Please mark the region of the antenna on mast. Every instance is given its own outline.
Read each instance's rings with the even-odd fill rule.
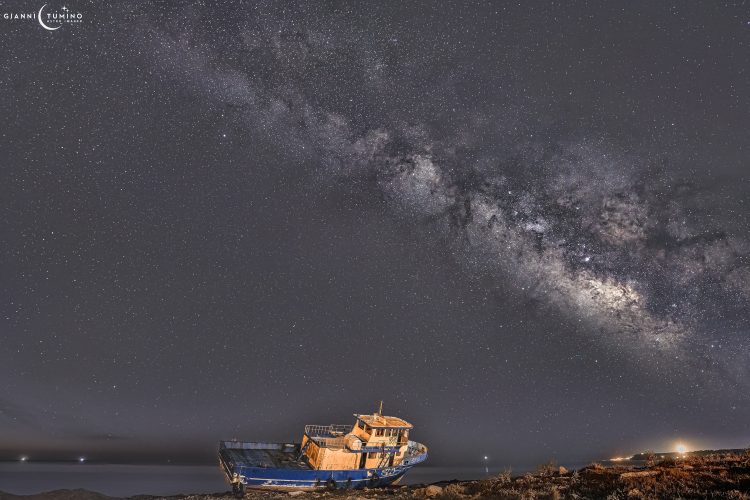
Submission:
[[[378,412],[378,416],[381,416],[382,418],[383,406],[383,402],[381,399]]]

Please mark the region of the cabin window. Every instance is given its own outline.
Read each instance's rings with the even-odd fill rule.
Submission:
[[[371,452],[367,454],[368,458],[369,459],[373,459],[377,458],[377,453],[375,452]]]
[[[365,428],[365,423],[360,420],[358,420],[357,424],[360,429],[364,430]]]

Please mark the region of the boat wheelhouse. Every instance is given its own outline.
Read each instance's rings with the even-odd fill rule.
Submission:
[[[408,438],[413,426],[401,418],[382,415],[382,410],[372,414],[355,414],[355,425],[306,425],[301,443],[277,443],[222,441],[219,447],[220,464],[237,494],[241,493],[245,487],[276,490],[352,489],[396,484],[411,467],[427,459],[427,447]]]

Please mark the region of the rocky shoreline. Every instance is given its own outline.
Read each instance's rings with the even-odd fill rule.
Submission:
[[[705,498],[750,500],[750,452],[740,454],[689,456],[677,459],[671,458],[643,467],[616,466],[610,467],[594,464],[576,471],[570,471],[552,464],[540,466],[536,472],[514,477],[507,473],[481,480],[440,482],[429,485],[401,486],[368,490],[319,492],[270,492],[249,490],[244,497],[249,500],[262,499],[358,499],[459,499],[482,498],[521,499],[598,499]],[[59,490],[28,496],[22,496],[0,493],[0,500],[110,500],[114,498],[99,493],[82,490]],[[140,495],[127,500],[206,500],[235,498],[230,492],[213,494],[180,495],[165,497]]]

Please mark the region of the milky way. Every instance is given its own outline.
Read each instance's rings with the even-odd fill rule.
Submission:
[[[666,156],[646,159],[636,151],[623,151],[607,138],[586,130],[556,130],[556,124],[542,124],[531,115],[533,106],[512,100],[495,113],[466,109],[434,138],[429,125],[416,113],[379,128],[359,131],[349,118],[315,103],[315,94],[326,79],[302,81],[307,68],[326,65],[338,50],[354,60],[366,95],[374,86],[391,89],[397,86],[377,49],[352,53],[353,36],[285,26],[285,20],[277,18],[278,31],[247,28],[241,41],[242,52],[263,61],[268,75],[234,67],[209,47],[194,48],[201,34],[182,31],[178,38],[150,24],[141,27],[157,62],[169,61],[165,71],[204,97],[236,109],[249,127],[281,142],[290,155],[302,161],[322,162],[321,180],[324,190],[330,178],[375,186],[399,216],[430,227],[472,272],[504,276],[530,300],[562,310],[583,323],[597,340],[641,361],[648,372],[714,379],[714,383],[747,384],[746,311],[750,297],[750,245],[744,231],[711,222],[712,214],[696,200],[701,188],[694,181],[669,175]],[[442,82],[422,81],[427,88]]]

